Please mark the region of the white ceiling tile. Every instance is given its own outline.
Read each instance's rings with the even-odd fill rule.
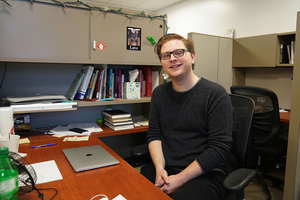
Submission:
[[[145,2],[146,1],[148,0],[126,0],[128,1],[120,0],[112,0],[108,2],[110,4],[119,6],[134,7],[140,4]]]
[[[155,11],[169,6],[173,4],[173,3],[168,1],[154,0],[149,0],[136,6],[135,8],[138,9],[146,10],[151,11]],[[177,3],[177,0],[176,1]]]
[[[100,3],[104,5],[111,6],[128,8],[148,11],[150,12],[154,12],[161,9],[172,5],[185,0],[86,0],[88,1],[96,3]]]

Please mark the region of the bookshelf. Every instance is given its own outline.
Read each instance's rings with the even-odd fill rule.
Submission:
[[[285,33],[279,33],[263,35],[242,38],[238,38],[233,40],[233,55],[232,59],[233,75],[233,85],[245,85],[246,73],[247,69],[254,68],[293,68],[294,64],[284,63],[285,64],[280,63],[280,48],[281,44],[291,44],[291,41],[295,41],[296,33],[294,32],[289,32]]]
[[[282,64],[280,62],[280,44],[291,44],[291,41],[295,41],[295,32],[289,32],[287,33],[279,33],[271,34],[240,38],[234,39],[233,44],[233,51],[232,66],[235,67],[292,67],[293,65],[288,63]]]
[[[139,99],[123,99],[119,100],[105,101],[87,101],[75,100],[73,101],[77,102],[78,107],[98,106],[112,105],[127,104],[145,103],[150,103],[151,99],[151,97],[143,97]]]

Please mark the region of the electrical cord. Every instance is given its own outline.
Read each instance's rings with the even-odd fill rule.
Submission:
[[[45,198],[44,194],[39,192],[39,190],[54,190],[55,192],[55,194],[48,200],[52,200],[58,193],[57,189],[53,188],[45,188],[41,189],[35,188],[38,192],[40,194],[38,195],[41,200],[45,199]]]
[[[99,200],[109,200],[107,196],[103,194],[100,194],[96,195],[89,200],[92,200],[97,197],[104,197]]]

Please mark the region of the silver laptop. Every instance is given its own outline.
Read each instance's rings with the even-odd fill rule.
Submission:
[[[65,149],[62,150],[67,159],[73,168],[75,172],[79,172],[88,170],[98,168],[114,165],[119,164],[119,161],[102,147],[102,146],[98,145],[94,145],[92,146],[88,146],[80,147]]]

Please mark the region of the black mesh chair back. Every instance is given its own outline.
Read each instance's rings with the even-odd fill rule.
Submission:
[[[231,150],[231,154],[235,157],[237,166],[235,167],[240,168],[245,167],[245,160],[246,148],[248,140],[251,124],[254,108],[254,103],[252,99],[244,96],[229,94],[230,98],[231,98],[233,114],[233,120],[232,135],[233,141]]]
[[[253,138],[249,141],[253,140],[257,144],[261,144],[261,145],[265,144],[278,135],[280,128],[280,123],[279,108],[277,95],[273,91],[263,88],[256,87],[250,86],[231,86],[231,94],[237,94],[245,96],[252,98],[255,104],[255,108],[253,117],[252,126]]]
[[[246,152],[248,140],[250,132],[251,125],[254,108],[254,103],[252,99],[248,97],[234,94],[229,94],[232,103],[233,119],[232,135],[233,141],[232,145],[231,152],[228,157],[228,162],[227,169],[229,173],[234,172],[240,174],[237,176],[231,176],[224,184],[226,191],[225,200],[232,200],[230,199],[239,200],[244,199],[244,188],[252,179],[249,177],[253,176],[253,172],[251,170],[243,169],[246,164]],[[236,179],[241,179],[241,176],[244,177],[244,175],[249,179],[242,180],[243,184],[239,184],[239,180]],[[240,168],[243,171],[235,171]]]

